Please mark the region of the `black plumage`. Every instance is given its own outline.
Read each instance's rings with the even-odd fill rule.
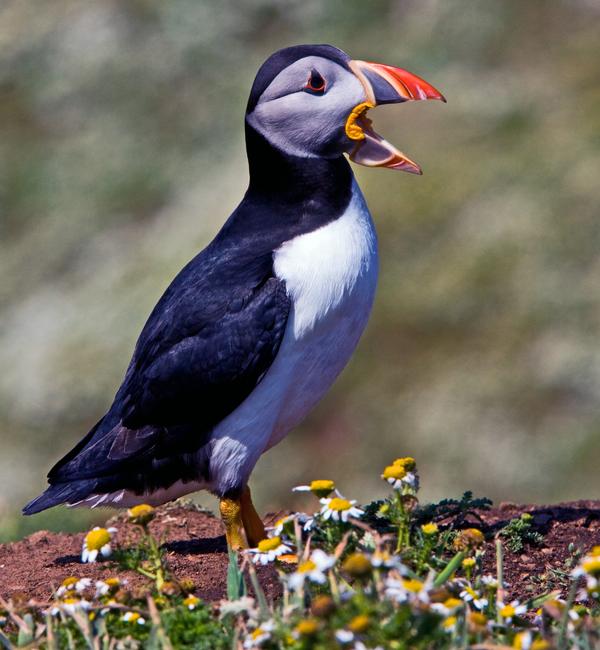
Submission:
[[[182,481],[209,480],[208,452],[203,449],[214,426],[237,407],[252,392],[274,360],[282,340],[291,304],[284,285],[273,273],[273,252],[286,240],[315,229],[341,216],[351,199],[352,172],[344,157],[313,159],[295,157],[274,148],[246,122],[246,135],[250,174],[250,185],[243,199],[213,241],[180,272],[154,308],[140,336],[122,384],[109,411],[71,452],[54,466],[48,476],[50,487],[23,509],[29,515],[60,503],[79,501],[92,494],[101,494],[125,489],[140,495]]]

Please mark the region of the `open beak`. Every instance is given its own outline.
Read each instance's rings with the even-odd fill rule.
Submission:
[[[365,116],[369,109],[381,104],[433,99],[446,101],[442,94],[427,82],[415,75],[403,69],[382,64],[354,60],[350,62],[351,69],[365,88],[366,100],[353,109],[346,122],[346,133],[351,140],[355,140],[356,144],[350,154],[350,159],[359,164],[374,167],[383,167],[405,171],[417,174],[423,174],[420,166],[406,156],[390,143],[377,134],[372,128],[371,120]]]

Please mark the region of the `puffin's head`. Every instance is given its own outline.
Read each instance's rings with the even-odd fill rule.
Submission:
[[[421,168],[374,131],[366,114],[369,109],[381,104],[430,99],[445,100],[442,94],[425,81],[401,68],[352,59],[342,51],[330,45],[299,45],[277,51],[263,64],[258,72],[251,91],[246,113],[246,121],[276,148],[295,156],[332,158],[347,152],[354,162],[368,166],[385,167],[420,174]]]

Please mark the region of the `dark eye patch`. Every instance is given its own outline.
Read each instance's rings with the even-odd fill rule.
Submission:
[[[307,81],[304,87],[305,91],[316,95],[320,95],[324,94],[326,87],[326,81],[318,71],[313,68],[310,73]]]

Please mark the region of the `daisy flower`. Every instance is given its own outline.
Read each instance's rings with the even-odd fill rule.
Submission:
[[[474,589],[467,585],[460,593],[460,597],[466,602],[471,602],[475,608],[479,610],[483,610],[488,604],[488,599],[479,595]]]
[[[145,619],[138,613],[129,611],[123,615],[121,620],[126,622],[135,623],[141,625],[145,625]]]
[[[255,564],[261,563],[260,564],[265,565],[273,561],[278,557],[284,554],[293,552],[291,548],[282,542],[280,536],[264,539],[259,542],[257,547],[253,549],[249,549],[247,552],[254,555],[253,560]]]
[[[120,586],[128,582],[117,577],[109,577],[104,580],[100,580],[96,581],[95,585],[96,591],[96,598],[107,595],[111,593],[116,591]]]
[[[51,615],[55,616],[60,613],[61,610],[66,612],[71,615],[80,611],[86,611],[90,609],[91,603],[84,599],[83,599],[74,596],[65,598],[61,602],[61,606],[55,606],[50,611]]]
[[[443,603],[433,603],[430,609],[445,617],[449,616],[458,608],[464,605],[464,602],[457,598],[451,597],[446,599]]]
[[[96,527],[86,534],[83,542],[81,559],[84,563],[88,562],[91,563],[95,562],[99,554],[108,558],[111,554],[111,545],[112,535],[117,532],[117,528],[104,528]]]
[[[449,616],[443,620],[442,624],[442,628],[445,632],[450,633],[454,632],[456,630],[457,622],[457,616]]]
[[[419,487],[419,480],[417,474],[414,472],[408,471],[403,465],[390,465],[385,468],[381,476],[385,480],[391,485],[393,489],[405,492],[416,492]]]
[[[291,490],[300,492],[305,491],[309,491],[321,498],[328,497],[335,489],[335,485],[333,481],[329,480],[314,480],[308,485],[301,485],[295,487]]]
[[[355,507],[356,500],[349,500],[339,497],[335,497],[333,498],[321,498],[320,502],[322,506],[320,513],[324,520],[333,519],[331,520],[338,521],[347,522],[349,517],[360,518],[365,512],[359,508]]]
[[[248,650],[259,647],[264,643],[270,640],[271,634],[275,627],[274,621],[268,621],[261,624],[250,633],[244,642],[243,647]]]
[[[193,595],[188,595],[183,601],[183,605],[187,607],[190,610],[194,610],[200,603],[201,602],[199,598]]]
[[[288,581],[288,585],[291,590],[295,591],[301,588],[306,580],[320,584],[324,584],[327,578],[325,572],[335,564],[335,558],[327,554],[319,548],[311,553],[310,558],[300,563],[296,571],[289,576]]]
[[[416,600],[425,603],[429,602],[428,584],[416,579],[404,579],[388,578],[385,583],[385,592],[386,596],[401,604],[411,600]]]
[[[498,603],[498,613],[506,623],[511,623],[513,617],[523,615],[527,610],[527,606],[520,604],[518,600],[514,600],[510,604]]]

